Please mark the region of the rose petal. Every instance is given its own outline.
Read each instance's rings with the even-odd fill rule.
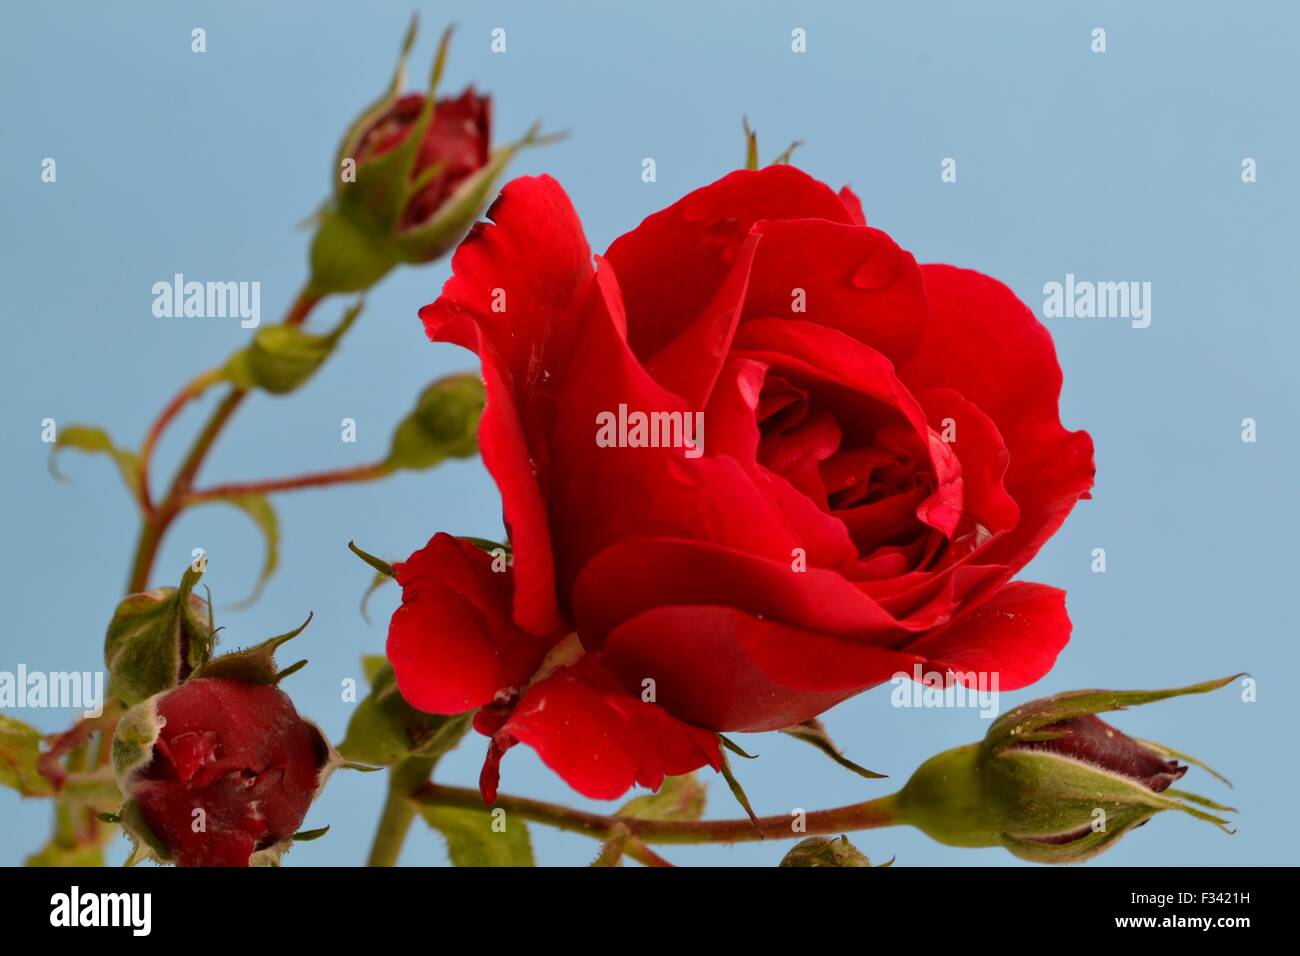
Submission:
[[[453,342],[478,353],[482,361],[487,403],[480,425],[480,443],[484,461],[499,486],[514,551],[517,580],[513,612],[521,628],[544,634],[563,625],[556,603],[550,537],[544,503],[548,484],[554,387],[565,378],[572,330],[593,275],[590,252],[579,220],[564,190],[551,177],[520,177],[507,184],[487,214],[494,222],[477,224],[452,258],[453,273],[439,299],[419,312],[431,340]]]
[[[907,647],[907,651],[949,671],[970,675],[978,673],[998,674],[1000,690],[1015,690],[1032,683],[1048,672],[1069,639],[1071,624],[1065,605],[1065,592],[1047,585],[1025,582],[1013,582],[1001,588],[989,601],[942,629],[932,632]]]
[[[532,746],[544,762],[578,792],[593,799],[614,799],[636,784],[657,790],[666,775],[680,775],[707,765],[719,770],[722,761],[717,735],[677,720],[663,709],[630,693],[593,655],[584,655],[575,664],[562,668],[529,688],[494,735],[479,783],[486,803],[495,801],[501,756],[518,742]]]
[[[492,571],[493,557],[470,543],[441,532],[407,561],[393,566],[403,590],[403,602],[391,619],[387,649],[401,694],[413,707],[430,713],[458,714],[490,702],[500,693],[525,684],[555,639],[536,636],[517,627],[510,618],[512,571]]]
[[[832,189],[790,165],[779,165],[757,170],[739,170],[693,192],[667,208],[646,218],[637,228],[615,240],[605,255],[618,275],[628,304],[628,338],[636,355],[647,361],[686,330],[711,300],[731,268],[754,223],[764,219],[825,219],[843,224],[855,221],[851,212]]]

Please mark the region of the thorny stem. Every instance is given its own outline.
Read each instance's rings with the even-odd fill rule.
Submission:
[[[499,795],[493,805],[527,820],[603,840],[617,827],[625,827],[634,838],[629,843],[681,844],[749,842],[765,839],[788,839],[805,836],[829,835],[901,824],[896,793],[863,803],[807,813],[803,820],[804,826],[796,831],[790,815],[768,816],[753,821],[746,819],[684,821],[656,820],[596,814],[522,797]],[[482,798],[477,790],[426,783],[411,796],[414,804],[466,808],[483,808]]]

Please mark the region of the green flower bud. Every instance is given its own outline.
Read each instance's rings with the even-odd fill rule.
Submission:
[[[191,592],[203,572],[186,570],[179,588],[166,587],[128,596],[119,603],[109,624],[105,640],[105,661],[111,678],[113,693],[129,707],[160,692],[176,686],[210,658],[214,632],[209,604]]]
[[[476,374],[459,374],[446,377],[430,385],[421,395],[414,411],[403,420],[395,431],[387,465],[392,468],[422,469],[432,467],[448,457],[469,457],[477,452],[478,423],[485,405],[483,382]]]
[[[945,845],[972,847],[1002,846],[1016,855],[1035,862],[1075,862],[1088,859],[1162,810],[1177,810],[1227,829],[1227,821],[1209,811],[1232,810],[1205,798],[1170,788],[1188,769],[1177,761],[1198,762],[1163,746],[1130,738],[1094,714],[1185,694],[1202,693],[1224,685],[1236,677],[1181,688],[1149,692],[1079,691],[1033,701],[997,719],[983,742],[946,751],[923,763],[897,797],[898,817]]]
[[[779,867],[871,867],[870,859],[850,843],[846,835],[835,838],[830,838],[818,836],[810,837],[796,844],[781,861]]]

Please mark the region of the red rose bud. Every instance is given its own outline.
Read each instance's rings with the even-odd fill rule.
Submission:
[[[1078,691],[1030,702],[996,720],[984,741],[938,754],[919,768],[896,798],[899,821],[915,826],[946,845],[975,847],[1002,846],[1021,858],[1037,862],[1079,862],[1100,853],[1121,836],[1163,810],[1178,810],[1227,829],[1227,821],[1207,811],[1232,810],[1205,798],[1170,788],[1188,769],[1177,761],[1197,762],[1160,745],[1130,738],[1094,715],[1183,694],[1201,693],[1226,685],[1233,677],[1183,688],[1148,692]]]
[[[339,759],[318,727],[300,717],[288,696],[276,685],[307,662],[302,661],[282,670],[273,662],[276,649],[305,629],[306,625],[255,646],[207,661],[184,683],[133,706],[119,721],[112,747],[114,774],[127,801],[119,820],[137,845],[131,861],[150,858],[183,866],[228,866],[275,865],[294,840],[320,835],[296,833],[305,813]]]
[[[248,684],[221,678],[197,678],[132,708],[121,720],[114,744],[114,765],[121,788],[130,800],[121,822],[137,840],[137,855],[185,866],[241,866],[275,862],[291,842],[333,764],[330,746],[316,726],[300,717],[287,694],[270,684]]]
[[[317,294],[359,291],[370,287],[399,262],[423,263],[444,255],[462,238],[486,204],[509,160],[522,148],[545,141],[535,126],[520,141],[492,150],[490,129],[491,99],[468,86],[459,96],[438,98],[436,92],[449,48],[450,30],[443,33],[427,92],[403,92],[405,60],[415,40],[416,24],[413,19],[404,41],[393,80],[383,95],[355,121],[346,134],[336,157],[334,195],[320,214],[319,229],[312,246],[312,290]]]
[[[444,203],[457,186],[487,164],[489,156],[490,122],[490,97],[479,96],[471,86],[454,99],[436,99],[431,121],[420,123],[430,100],[424,94],[404,94],[364,135],[353,157],[359,166],[385,155],[407,140],[422,125],[422,139],[414,148],[414,159],[409,178],[422,184],[419,191],[409,194],[402,214],[401,228],[408,229],[427,221]]]

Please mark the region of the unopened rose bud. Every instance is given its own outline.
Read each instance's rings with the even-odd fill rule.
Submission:
[[[797,844],[785,855],[779,866],[785,868],[849,868],[872,867],[868,857],[851,844],[845,835],[833,838],[817,836],[807,838]]]
[[[394,434],[387,464],[394,468],[422,469],[434,466],[449,457],[465,457],[478,453],[478,426],[485,404],[484,384],[478,374],[455,374],[434,382],[422,392],[413,411],[400,423]]]
[[[491,99],[478,94],[471,86],[456,97],[433,100],[432,117],[422,122],[431,102],[429,95],[414,93],[403,95],[366,131],[353,156],[360,170],[401,146],[408,138],[419,136],[419,142],[410,144],[413,151],[409,179],[419,187],[408,190],[399,225],[399,229],[412,229],[430,220],[458,186],[487,164],[489,157]]]
[[[453,98],[436,96],[449,47],[450,29],[442,36],[427,92],[403,92],[405,61],[416,37],[414,20],[406,35],[393,80],[385,93],[351,125],[336,156],[334,195],[319,215],[319,228],[312,247],[312,291],[318,295],[366,290],[398,263],[424,263],[446,254],[462,238],[489,200],[509,160],[522,148],[545,141],[534,127],[521,140],[493,149],[491,139],[491,99],[469,87]]]
[[[212,647],[214,630],[207,602],[192,593],[201,573],[191,569],[186,572],[179,588],[166,587],[127,596],[119,603],[109,624],[105,640],[105,662],[111,678],[112,692],[128,707],[160,692],[177,686],[208,659]]]
[[[122,819],[129,832],[148,847],[143,853],[182,866],[242,866],[275,860],[297,832],[331,765],[331,749],[319,729],[299,716],[289,697],[275,686],[212,678],[197,678],[136,706],[122,719],[114,745],[114,765],[120,786],[131,802]]]
[[[113,771],[127,802],[118,817],[136,845],[132,860],[150,858],[183,866],[240,866],[275,864],[291,844],[308,809],[339,759],[317,726],[302,718],[277,684],[305,661],[279,671],[272,658],[276,648],[303,630],[304,626],[248,649],[218,657],[201,666],[185,683],[136,704],[119,720],[112,746]]]
[[[899,821],[914,825],[942,844],[971,847],[1003,846],[1016,855],[1037,862],[1077,862],[1098,854],[1121,836],[1163,810],[1178,810],[1227,829],[1227,821],[1210,812],[1232,809],[1170,786],[1188,771],[1176,758],[1196,762],[1156,744],[1133,739],[1096,717],[1095,713],[1221,687],[1234,677],[1178,689],[1147,692],[1079,691],[1034,701],[1017,708],[995,721],[984,741],[938,754],[919,768],[896,798]]]

